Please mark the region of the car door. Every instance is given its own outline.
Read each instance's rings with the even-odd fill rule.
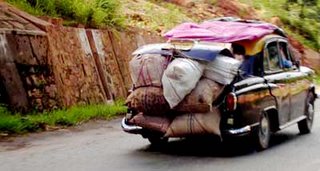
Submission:
[[[290,61],[291,65],[292,66],[285,66],[284,70],[285,69],[287,73],[287,81],[289,82],[290,86],[290,100],[291,106],[290,104],[291,111],[289,120],[291,121],[297,119],[303,115],[304,114],[305,106],[305,99],[306,99],[310,82],[307,78],[307,75],[301,72],[300,71],[297,67],[297,66],[293,65],[293,57],[288,45],[288,42],[283,39],[279,41],[280,52],[282,49],[282,56],[283,60],[285,60]]]
[[[282,62],[280,56],[281,55],[279,49],[278,39],[273,39],[268,41],[267,40],[264,50],[264,59],[263,63],[264,69],[264,77],[268,84],[270,88],[270,93],[276,98],[277,102],[277,107],[279,115],[279,121],[280,125],[284,125],[286,123],[290,120],[291,105],[290,98],[290,86],[289,77],[290,77],[287,71],[283,67]]]

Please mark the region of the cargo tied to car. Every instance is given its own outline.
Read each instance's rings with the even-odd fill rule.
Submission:
[[[169,42],[143,46],[136,50],[130,63],[130,68],[133,84],[131,94],[127,97],[128,114],[122,121],[122,127],[125,132],[136,134],[141,134],[144,138],[148,138],[152,144],[158,144],[166,142],[171,137],[185,137],[197,135],[211,135],[220,136],[222,140],[240,136],[252,137],[258,150],[266,149],[269,145],[271,134],[297,122],[301,133],[310,133],[314,117],[314,102],[317,97],[312,79],[314,71],[306,67],[301,66],[293,54],[292,49],[282,29],[270,24],[258,21],[220,18],[208,21],[201,24],[187,23],[178,26],[164,35]]]

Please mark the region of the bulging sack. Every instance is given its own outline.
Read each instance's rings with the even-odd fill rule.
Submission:
[[[162,115],[166,113],[170,110],[169,104],[166,101],[163,95],[163,89],[158,87],[141,87],[136,89],[127,97],[126,104],[130,109],[134,109],[139,112],[141,112],[146,115],[158,115],[156,116]]]
[[[202,75],[204,70],[204,65],[197,61],[185,58],[176,58],[169,64],[167,68],[164,72],[162,79],[163,88],[164,92],[164,96],[171,108],[175,107],[176,106],[183,100],[185,96],[191,92],[195,87],[197,83]]]
[[[208,78],[221,84],[226,85],[231,83],[237,74],[238,70],[240,66],[241,62],[237,60],[230,57],[219,55],[211,62],[206,66],[204,73],[204,77]]]
[[[205,113],[210,111],[212,107],[212,103],[216,100],[223,90],[223,86],[209,79],[203,78],[197,83],[197,86],[193,89],[191,93],[184,98],[184,100],[179,103],[174,109],[176,111],[180,113]]]
[[[168,129],[166,132],[165,137],[183,137],[191,135],[208,134],[221,135],[220,128],[220,123],[221,117],[220,112],[217,108],[213,108],[212,111],[205,113],[191,113],[185,114],[178,116],[173,120]]]
[[[154,131],[163,133],[164,134],[167,130],[170,124],[170,120],[168,118],[161,116],[163,117],[155,116],[149,116],[142,114],[144,113],[139,113],[130,120],[129,119],[129,123],[139,126],[146,129]]]
[[[167,66],[170,61],[170,59],[160,54],[144,54],[142,55],[137,55],[133,57],[129,63],[130,72],[132,81],[133,81],[133,86],[136,88],[144,86],[159,86],[159,88],[162,84],[161,81],[163,73]]]

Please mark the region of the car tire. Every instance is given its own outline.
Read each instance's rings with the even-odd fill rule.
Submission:
[[[301,134],[306,134],[310,133],[312,128],[314,117],[314,99],[315,101],[314,95],[311,91],[307,96],[306,105],[305,111],[306,119],[302,120],[299,122],[298,123],[298,127]]]
[[[258,126],[254,133],[254,139],[255,147],[257,151],[262,151],[268,148],[269,146],[270,139],[271,135],[271,127],[269,118],[267,113],[266,112],[262,112],[260,117],[260,121]]]
[[[152,136],[148,137],[148,139],[152,146],[160,146],[164,145],[168,142],[168,138],[166,137],[155,136]]]

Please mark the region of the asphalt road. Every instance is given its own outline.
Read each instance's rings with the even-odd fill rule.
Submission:
[[[215,139],[181,139],[170,141],[169,144],[161,148],[156,148],[150,147],[148,141],[137,135],[130,135],[122,132],[119,124],[121,120],[117,119],[109,122],[100,121],[87,124],[78,128],[29,135],[24,137],[12,138],[0,141],[0,170],[5,171],[18,170],[16,171],[57,170],[76,170],[129,171],[151,171],[155,170],[164,171],[176,170],[189,171],[194,170],[205,171],[209,170],[213,171],[234,170],[239,171],[243,170],[250,171],[264,170],[269,171],[286,170],[295,171],[320,171],[320,99],[316,103],[316,118],[312,133],[307,135],[300,135],[296,125],[279,132],[272,137],[272,145],[268,150],[261,152],[255,152],[248,143],[244,141],[240,141],[232,146],[226,146],[220,143]]]

